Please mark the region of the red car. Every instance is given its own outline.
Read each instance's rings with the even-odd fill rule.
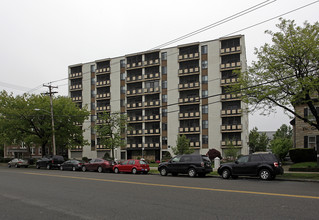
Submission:
[[[148,173],[150,169],[148,164],[143,160],[139,160],[129,159],[131,160],[126,160],[122,162],[119,164],[113,166],[113,169],[115,173],[125,172],[134,173],[132,174],[141,173],[147,174]]]
[[[97,171],[101,173],[102,172],[109,171],[109,172],[113,170],[112,167],[113,169],[114,162],[110,161],[109,161],[102,159],[96,158],[98,159],[93,159],[86,163],[82,166],[82,170],[83,172],[88,171]]]

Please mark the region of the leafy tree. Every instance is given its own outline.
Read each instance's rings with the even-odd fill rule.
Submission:
[[[226,157],[232,159],[230,160],[234,160],[237,157],[239,152],[239,148],[235,147],[232,142],[232,141],[227,140],[226,143],[226,147],[228,148],[224,150],[225,154]]]
[[[172,147],[172,149],[175,155],[182,154],[190,154],[194,152],[194,149],[190,147],[190,141],[185,135],[177,136],[176,147]]]
[[[210,158],[211,162],[212,161],[217,157],[220,157],[218,158],[222,159],[221,153],[217,150],[213,148],[214,149],[210,149],[207,153],[206,155]]]
[[[266,151],[269,141],[269,139],[266,134],[267,133],[258,133],[258,129],[255,127],[250,131],[249,136],[249,147],[251,152],[253,152]]]
[[[10,144],[14,142],[18,143],[23,142],[27,146],[36,145],[42,147],[42,153],[44,156],[46,147],[52,146],[52,129],[50,109],[50,97],[43,95],[25,94],[14,97],[3,90],[0,94],[0,137],[4,143]],[[57,152],[62,152],[74,146],[82,146],[88,142],[84,141],[82,128],[78,125],[83,123],[89,116],[89,112],[85,109],[79,109],[69,98],[61,96],[53,99],[53,107],[55,127],[55,135]]]
[[[277,155],[280,159],[284,159],[284,158],[288,153],[290,149],[291,149],[293,145],[292,136],[292,131],[291,127],[284,124],[276,131],[275,135],[274,133],[274,138],[270,143],[270,147],[273,153]]]
[[[118,112],[114,112],[110,113],[108,112],[104,112],[98,116],[101,121],[102,119],[102,124],[99,124],[95,127],[97,132],[100,139],[100,144],[104,145],[107,149],[111,149],[112,155],[113,159],[114,157],[114,149],[119,148],[117,147],[125,146],[125,140],[123,139],[121,134],[127,129],[131,129],[127,127],[127,116]]]
[[[316,104],[318,104],[319,84],[319,76],[318,72],[319,68],[319,22],[315,22],[313,25],[305,21],[303,26],[296,26],[295,22],[291,20],[280,19],[280,23],[276,25],[279,29],[279,32],[266,31],[266,33],[272,36],[272,44],[265,43],[260,49],[255,48],[255,52],[258,60],[252,63],[247,72],[240,73],[239,84],[232,87],[232,92],[236,92],[241,91],[242,95],[244,101],[254,106],[254,109],[261,109],[265,115],[276,110],[272,107],[278,106],[288,112],[319,130],[319,112],[316,111]],[[315,120],[310,120],[301,113],[295,111],[294,106],[303,105],[308,107]]]

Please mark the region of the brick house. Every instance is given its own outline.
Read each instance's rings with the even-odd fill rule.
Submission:
[[[41,147],[31,147],[30,149],[22,145],[4,145],[4,158],[41,158],[42,156],[41,151]]]
[[[319,132],[315,127],[311,126],[300,119],[298,118],[294,118],[290,123],[293,127],[293,136],[294,148],[314,148],[318,153],[319,151]],[[309,118],[309,120],[315,120],[314,116],[311,113],[311,112],[306,104],[302,105],[295,106],[295,111],[299,114]],[[319,112],[319,104],[317,108],[316,106],[317,112]]]

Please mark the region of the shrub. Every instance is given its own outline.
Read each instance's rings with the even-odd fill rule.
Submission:
[[[217,150],[213,148],[214,149],[211,149],[207,152],[206,157],[207,155],[212,162],[216,157],[220,157],[218,158],[222,159],[221,153]]]
[[[172,157],[169,151],[163,151],[162,154],[162,161],[165,161],[171,159]]]
[[[292,161],[293,162],[295,163],[306,162],[316,161],[317,160],[316,155],[316,151],[314,149],[302,148],[297,148],[289,150],[289,154]]]
[[[86,157],[82,157],[82,159],[84,162],[88,162],[90,160]]]

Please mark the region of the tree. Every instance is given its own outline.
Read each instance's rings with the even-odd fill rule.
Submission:
[[[272,108],[276,106],[288,112],[319,130],[319,113],[316,109],[316,104],[318,104],[319,84],[319,23],[316,22],[312,25],[305,21],[303,27],[296,26],[295,22],[290,20],[280,19],[280,23],[276,25],[280,30],[279,32],[265,31],[272,36],[272,45],[266,43],[260,49],[255,48],[255,52],[258,60],[252,63],[247,72],[240,73],[239,84],[233,86],[231,90],[237,93],[241,90],[243,100],[248,103],[256,109],[262,109],[264,114],[268,114],[276,109]],[[304,105],[308,107],[315,120],[310,119],[302,113],[298,112],[293,108],[298,105]]]
[[[4,143],[10,144],[15,142],[18,143],[23,143],[30,148],[31,145],[42,146],[42,153],[44,156],[46,147],[52,146],[52,130],[50,110],[50,100],[48,96],[43,95],[25,94],[14,97],[3,90],[0,94],[0,137]],[[82,146],[88,142],[84,140],[82,128],[78,125],[83,124],[84,120],[88,118],[89,113],[85,108],[81,109],[74,104],[70,98],[60,96],[53,99],[53,105],[55,128],[55,132],[57,152],[62,152],[75,146]]]
[[[190,141],[185,135],[177,136],[176,147],[172,147],[172,149],[175,155],[182,154],[190,154],[194,152],[194,149],[190,147]]]
[[[104,145],[107,149],[111,149],[113,159],[114,157],[114,149],[119,148],[117,147],[125,146],[125,141],[121,134],[125,132],[126,129],[130,129],[127,126],[127,117],[126,115],[119,112],[111,112],[113,113],[106,112],[101,113],[98,117],[102,122],[102,123],[95,126],[96,130],[100,139],[100,144]]]
[[[270,143],[270,147],[273,153],[277,155],[280,159],[284,159],[284,158],[288,153],[290,149],[291,149],[293,145],[292,136],[292,131],[291,127],[284,124],[276,131],[275,135],[274,133],[274,138]]]
[[[216,157],[220,157],[218,158],[222,159],[221,153],[217,150],[213,148],[214,149],[211,149],[208,151],[206,155],[208,156],[211,161],[213,161]]]
[[[249,147],[251,152],[266,151],[269,141],[269,139],[266,134],[267,133],[258,133],[258,129],[255,127],[250,131],[249,136]]]
[[[234,160],[237,157],[239,152],[239,148],[235,147],[232,142],[232,141],[227,140],[226,143],[226,147],[228,148],[224,150],[225,154],[226,157],[232,159],[230,160]]]

